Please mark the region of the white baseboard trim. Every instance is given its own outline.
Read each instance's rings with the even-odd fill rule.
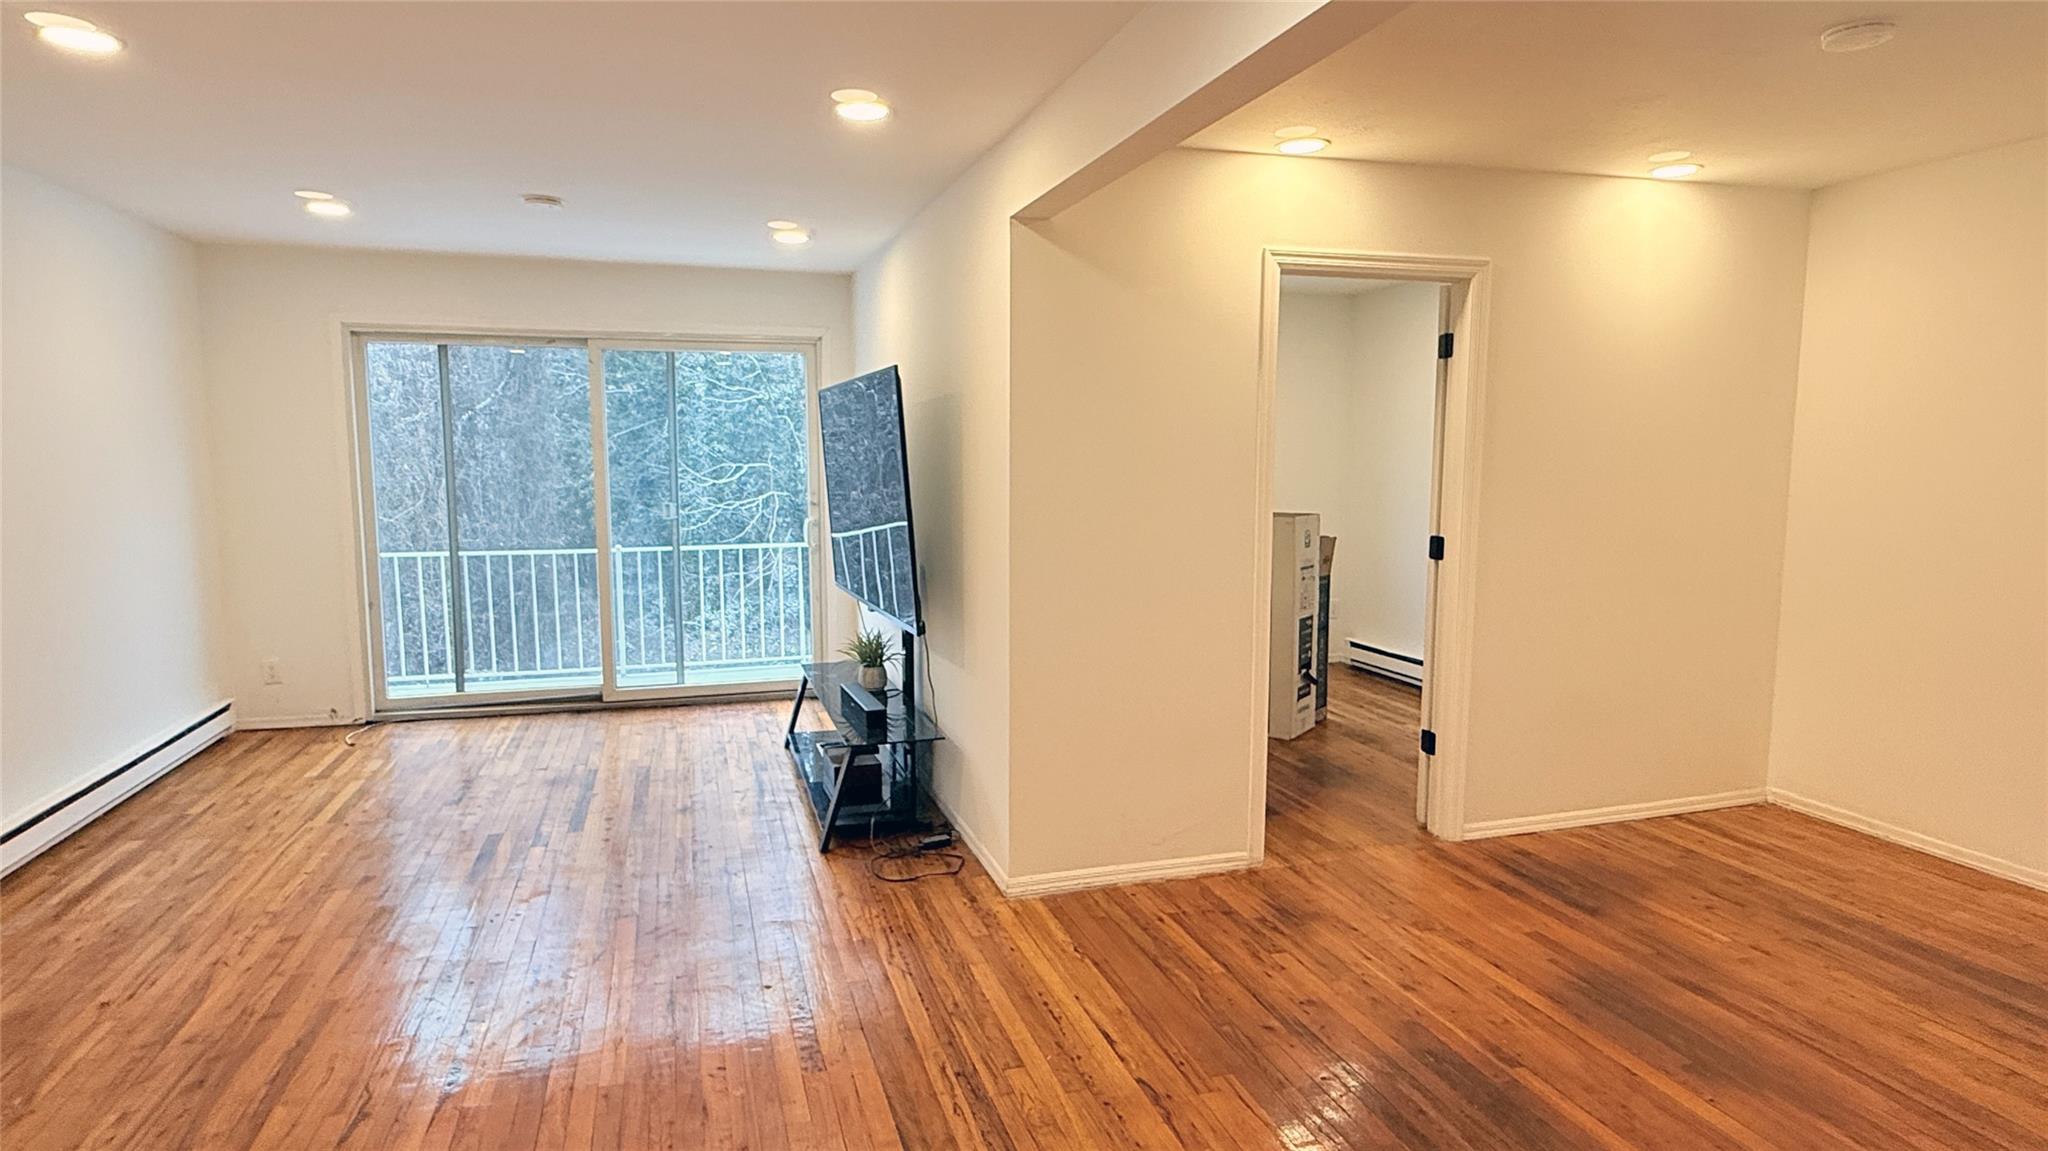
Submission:
[[[1466,823],[1462,838],[1469,840],[1596,825],[1662,816],[1715,810],[1763,803],[1767,800],[1766,788],[1757,787],[1719,793],[1530,816]]]
[[[32,812],[0,835],[0,875],[11,873],[235,729],[232,700],[223,700],[190,722],[167,729],[135,746],[130,753],[106,764],[75,789],[47,797]]]
[[[363,721],[340,719],[326,713],[316,715],[280,716],[265,716],[238,719],[234,728],[243,731],[295,729],[299,728],[357,726]]]
[[[1008,877],[1005,871],[995,860],[980,838],[969,826],[958,819],[933,793],[932,800],[946,819],[955,836],[976,859],[1000,891],[1006,895],[1010,894]]]
[[[1004,886],[1004,893],[1013,898],[1027,898],[1098,887],[1165,880],[1246,869],[1254,865],[1247,851],[1237,851],[1133,864],[1113,865],[1017,877]]]
[[[1817,800],[1778,788],[1769,788],[1768,802],[1800,813],[2037,889],[2048,890],[2048,871],[2029,867],[1875,819]]]

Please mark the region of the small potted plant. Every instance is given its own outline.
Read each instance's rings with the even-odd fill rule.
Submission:
[[[886,687],[887,681],[886,665],[897,657],[890,649],[883,634],[877,630],[861,629],[854,638],[839,649],[859,665],[859,683],[865,690],[880,691]]]

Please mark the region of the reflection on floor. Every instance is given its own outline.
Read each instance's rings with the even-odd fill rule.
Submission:
[[[1414,817],[1420,690],[1339,664],[1330,667],[1332,689],[1327,718],[1308,733],[1291,741],[1269,740],[1268,803],[1269,856],[1279,852],[1294,861],[1353,852],[1364,846],[1414,845],[1427,838]]]
[[[780,707],[766,704],[414,723],[371,730],[351,749],[334,730],[236,734],[0,886],[0,1110],[8,1151],[54,1148],[1040,1148],[2040,1148],[2048,1109],[2048,897],[1776,809],[1754,808],[1462,845],[1431,842],[1412,829],[1413,719],[1397,690],[1342,675],[1336,724],[1275,754],[1268,865],[1248,873],[1009,902],[980,873],[898,886],[877,882],[856,850],[820,858],[779,751]]]

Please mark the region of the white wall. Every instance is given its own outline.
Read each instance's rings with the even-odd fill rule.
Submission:
[[[1440,288],[1432,284],[1386,283],[1350,295],[1299,289],[1291,277],[1283,279],[1274,418],[1273,494],[1275,510],[1317,511],[1325,534],[1338,538],[1331,602],[1331,658],[1344,660],[1349,639],[1421,660],[1427,605],[1425,544],[1428,533]]]
[[[199,270],[205,385],[218,490],[224,602],[220,665],[246,721],[277,723],[361,718],[368,706],[346,327],[428,326],[446,329],[653,334],[822,334],[820,376],[826,383],[850,375],[850,278],[833,275],[255,246],[202,246]],[[820,593],[842,631],[851,612],[844,596],[826,588]],[[261,660],[277,658],[283,684],[262,684]]]
[[[1764,786],[1808,198],[1799,192],[1180,151],[1162,156],[1053,220],[1020,233],[1013,256],[1011,492],[1013,708],[1060,722],[1017,725],[1011,749],[1013,865],[1051,870],[1213,856],[1246,849],[1252,727],[1253,517],[1261,249],[1265,244],[1487,257],[1493,264],[1468,755],[1467,820],[1489,821],[1759,790]],[[1202,643],[1186,643],[1186,620],[1212,621]]]
[[[1354,305],[1354,372],[1358,387],[1350,418],[1356,504],[1350,516],[1351,541],[1339,545],[1341,581],[1334,580],[1347,598],[1349,630],[1339,636],[1421,660],[1427,616],[1427,538],[1429,533],[1440,298],[1442,289],[1432,284],[1394,284],[1356,297]]]
[[[935,750],[935,794],[970,846],[1006,888],[1018,873],[1010,867],[1012,622],[1010,606],[1011,217],[1029,209],[1050,211],[1173,143],[1387,15],[1395,6],[1308,3],[1150,4],[1011,133],[948,188],[856,276],[857,363],[862,370],[901,364],[920,561],[925,570],[930,671],[948,740]]]
[[[1879,830],[2048,885],[2048,448],[2048,145],[2037,140],[1845,183],[1817,193],[1812,211],[1769,780],[1773,788]]]
[[[195,257],[189,244],[17,168],[0,168],[0,549],[0,825],[10,827],[207,713],[223,699],[209,665],[207,612],[210,545],[198,362]]]
[[[1274,406],[1273,502],[1276,512],[1314,512],[1320,516],[1322,534],[1338,538],[1337,566],[1333,568],[1331,607],[1331,659],[1341,661],[1352,599],[1344,582],[1356,529],[1350,512],[1358,502],[1353,473],[1358,453],[1352,441],[1355,397],[1361,383],[1355,376],[1355,297],[1283,289],[1277,353],[1278,384]],[[1206,632],[1207,620],[1196,620],[1186,639],[1193,641]]]

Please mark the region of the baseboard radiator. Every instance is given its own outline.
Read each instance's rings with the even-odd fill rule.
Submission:
[[[232,701],[224,701],[192,721],[149,742],[143,749],[108,767],[84,785],[39,804],[35,811],[0,832],[0,875],[8,874],[80,829],[160,777],[225,736],[233,728]]]
[[[1416,686],[1422,685],[1423,659],[1366,644],[1353,639],[1347,641],[1347,659],[1352,667]]]

